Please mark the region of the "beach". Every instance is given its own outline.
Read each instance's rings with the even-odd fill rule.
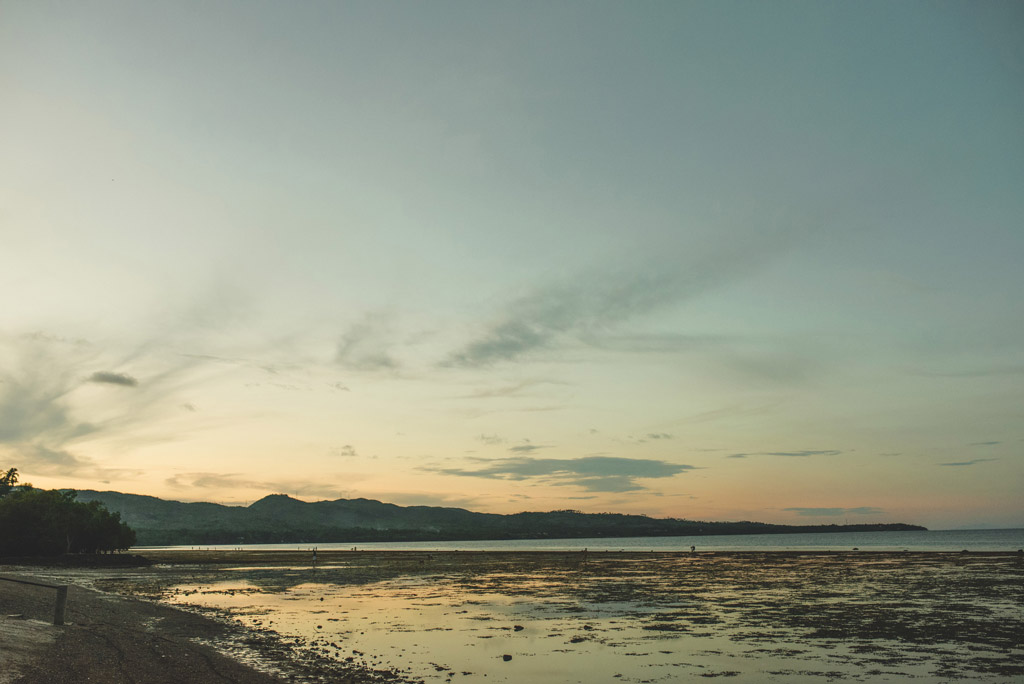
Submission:
[[[825,552],[499,552],[319,551],[315,565],[310,551],[141,551],[153,565],[129,568],[0,567],[0,574],[71,584],[66,627],[49,626],[53,593],[0,582],[1,651],[16,654],[0,682],[123,681],[340,682],[652,682],[725,677],[733,681],[1021,681],[1024,675],[1024,557],[1016,553]]]
[[[81,571],[60,571],[58,581],[80,582],[69,587],[65,625],[52,625],[54,590],[0,581],[0,684],[78,684],[85,681],[106,684],[180,684],[184,682],[229,682],[235,684],[273,684],[279,682],[313,682],[332,681],[350,684],[377,684],[391,679],[371,672],[338,666],[294,654],[270,635],[251,632],[234,622],[183,611],[150,600],[98,591],[84,587],[95,580],[96,569],[80,577]],[[2,576],[39,579],[40,573],[51,579],[53,569],[5,568]],[[263,666],[258,669],[247,663],[258,659]]]

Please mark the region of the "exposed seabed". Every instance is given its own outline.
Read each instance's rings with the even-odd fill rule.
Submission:
[[[320,551],[314,566],[310,552],[148,551],[155,566],[129,571],[75,571],[99,589],[145,597],[232,620],[287,647],[270,654],[235,643],[219,647],[264,669],[279,669],[282,653],[393,673],[399,679],[434,682],[529,682],[536,684],[571,682],[660,682],[723,677],[736,681],[824,682],[829,681],[1019,681],[1024,675],[1024,556],[1012,553],[818,552],[619,553],[615,552],[390,552]]]

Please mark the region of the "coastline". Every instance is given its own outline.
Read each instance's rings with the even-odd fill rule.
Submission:
[[[603,592],[628,590],[631,600],[651,601],[659,590],[642,581],[626,586],[621,579],[666,573],[710,586],[721,576],[748,583],[765,617],[743,616],[777,626],[788,619],[802,631],[801,641],[888,639],[933,650],[936,643],[964,644],[984,655],[991,674],[979,681],[1000,681],[1024,675],[1024,668],[992,659],[994,653],[1022,648],[1019,637],[1007,636],[1023,625],[1019,613],[1014,624],[972,618],[969,624],[950,610],[970,592],[1020,608],[1024,560],[1018,553],[761,551],[757,552],[515,552],[319,551],[315,570],[310,551],[178,550],[138,551],[152,566],[96,568],[2,566],[0,574],[70,583],[67,627],[55,627],[44,622],[53,612],[50,593],[0,588],[0,625],[9,644],[20,643],[20,660],[0,678],[0,684],[95,681],[112,682],[224,681],[253,684],[288,681],[363,684],[420,680],[431,673],[371,667],[309,641],[239,621],[231,612],[208,606],[171,606],[191,600],[171,593],[173,586],[193,585],[217,598],[210,586],[228,577],[256,582],[262,591],[280,595],[311,582],[340,587],[369,587],[397,580],[426,587],[451,576],[485,578],[490,590],[514,594],[517,600],[541,602],[548,599],[489,578],[544,577],[576,592],[588,590],[588,581]],[[785,605],[762,596],[787,583],[808,602],[815,593],[812,583],[849,582],[851,576],[892,583],[934,582],[931,578],[957,572],[956,586],[932,585],[934,605],[914,608],[901,604],[899,611],[916,610],[908,619],[885,624],[890,598],[878,597],[878,606],[858,604],[840,614],[820,614],[813,604]],[[662,619],[644,627],[650,635],[683,628]],[[683,616],[682,620],[710,620],[711,614]],[[608,594],[608,600],[622,600],[623,596]],[[1015,595],[1004,595],[1016,583]]]
[[[77,684],[91,681],[106,684],[179,684],[183,682],[228,682],[232,684],[277,684],[281,682],[340,682],[344,684],[384,684],[399,681],[394,676],[341,663],[323,661],[298,654],[271,634],[248,630],[226,616],[175,608],[154,600],[104,592],[75,583],[74,571],[70,572],[66,624],[59,626],[52,625],[53,591],[5,582],[0,587],[0,684]],[[5,571],[2,576],[24,579],[38,578],[39,573],[24,565],[15,572]]]

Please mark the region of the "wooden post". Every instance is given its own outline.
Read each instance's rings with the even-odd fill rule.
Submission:
[[[65,616],[68,590],[69,585],[57,585],[43,582],[5,577],[0,577],[0,580],[29,585],[50,588],[57,591],[53,625],[63,625]]]
[[[56,588],[57,593],[53,625],[63,625],[64,623],[68,589],[68,585],[63,585]]]

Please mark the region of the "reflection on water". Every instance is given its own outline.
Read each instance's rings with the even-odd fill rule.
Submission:
[[[1024,676],[1024,566],[1012,555],[969,558],[935,554],[850,556],[692,555],[567,554],[525,559],[521,553],[487,558],[466,554],[413,554],[414,562],[374,559],[374,554],[353,554],[350,560],[313,568],[252,565],[168,587],[163,595],[173,603],[222,609],[251,628],[274,631],[323,656],[401,672],[429,682],[529,682],[533,684],[576,682],[660,682],[719,677],[742,682],[906,681],[939,682],[954,678],[978,681],[1009,681]]]

